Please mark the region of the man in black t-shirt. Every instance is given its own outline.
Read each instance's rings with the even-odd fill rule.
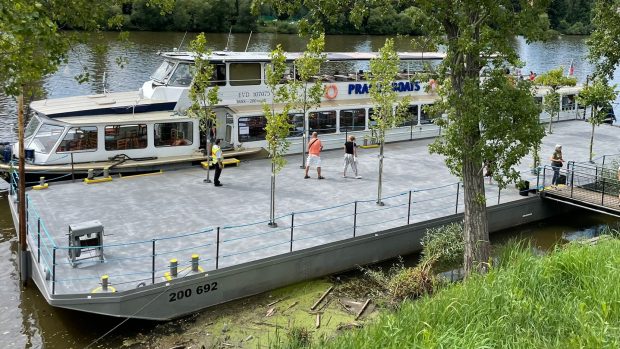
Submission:
[[[350,166],[354,172],[356,179],[361,179],[362,177],[358,175],[357,166],[357,146],[355,143],[355,136],[351,135],[348,140],[344,145],[345,154],[344,155],[343,178],[346,178],[346,172],[348,167]]]

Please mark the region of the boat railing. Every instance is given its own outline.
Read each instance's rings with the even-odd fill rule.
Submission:
[[[270,227],[267,220],[245,224],[209,227],[193,232],[146,240],[125,242],[114,242],[114,235],[120,232],[105,231],[103,246],[88,246],[89,250],[103,248],[104,259],[102,264],[97,258],[72,261],[68,256],[79,248],[84,258],[95,252],[84,251],[84,247],[70,247],[67,240],[57,241],[58,233],[51,234],[32,201],[27,196],[27,231],[31,253],[37,262],[35,266],[47,280],[46,286],[50,294],[87,293],[98,287],[103,274],[109,275],[110,284],[118,291],[126,291],[142,286],[164,282],[195,273],[206,272],[288,253],[323,244],[369,234],[421,221],[450,215],[463,211],[462,183],[458,182],[422,189],[413,189],[382,197],[380,206],[375,198],[351,201],[318,209],[294,211],[276,218],[277,227]],[[495,188],[487,188],[486,199],[488,204],[500,204],[502,191]],[[193,264],[192,257],[199,258]]]

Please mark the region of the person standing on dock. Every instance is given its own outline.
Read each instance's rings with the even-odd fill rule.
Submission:
[[[220,145],[221,140],[220,139],[216,139],[215,143],[212,147],[212,156],[215,161],[215,169],[214,182],[214,186],[218,187],[222,186],[219,179],[222,171],[223,165],[223,158],[222,151]]]
[[[560,175],[560,170],[563,166],[564,160],[562,156],[562,147],[560,144],[556,144],[554,153],[552,155],[550,159],[551,160],[551,164],[553,171],[552,186],[557,186]]]
[[[352,135],[348,137],[347,143],[345,141],[344,148],[345,152],[344,159],[343,178],[346,178],[346,172],[349,165],[354,172],[356,179],[361,179],[362,177],[358,175],[357,162],[357,146],[355,142],[355,136]]]
[[[310,178],[308,174],[310,166],[316,166],[317,169],[318,179],[325,179],[321,174],[321,164],[320,153],[323,147],[320,140],[318,138],[318,132],[313,132],[310,140],[308,144],[308,156],[306,164],[304,180]]]
[[[620,183],[620,167],[619,168],[618,167],[617,178]],[[619,191],[618,197],[619,201],[619,207],[620,205],[620,189]]]

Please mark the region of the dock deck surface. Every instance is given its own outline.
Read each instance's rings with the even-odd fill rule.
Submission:
[[[382,190],[385,206],[376,205],[378,173],[377,149],[359,149],[359,174],[364,178],[355,180],[349,168],[347,179],[342,177],[342,149],[322,152],[322,174],[326,179],[318,180],[315,168],[310,169],[310,179],[304,179],[301,154],[289,156],[287,165],[276,177],[276,204],[277,228],[268,228],[270,197],[270,163],[268,159],[244,161],[237,167],[226,167],[221,175],[222,188],[203,182],[207,171],[198,167],[155,175],[117,178],[110,182],[87,185],[80,182],[51,183],[48,190],[28,191],[30,209],[37,215],[30,214],[31,245],[36,239],[36,215],[41,217],[44,228],[41,236],[49,234],[57,245],[55,293],[85,293],[97,288],[101,275],[110,275],[110,282],[119,290],[133,288],[140,282],[150,283],[152,279],[152,240],[156,238],[155,282],[162,281],[171,258],[177,258],[181,269],[188,268],[190,256],[195,253],[200,255],[200,266],[205,270],[215,269],[217,228],[220,227],[219,268],[288,252],[291,247],[291,212],[294,212],[292,249],[297,250],[351,237],[355,218],[355,234],[362,235],[406,224],[408,215],[412,223],[448,215],[463,211],[461,188],[457,204],[457,178],[448,172],[441,155],[429,154],[427,146],[434,140],[425,139],[386,144]],[[68,225],[98,219],[105,228],[104,245],[105,263],[98,263],[96,259],[85,260],[72,267],[66,256]],[[542,162],[546,165],[556,143],[563,144],[564,160],[588,160],[590,125],[582,120],[554,124],[554,133],[544,138],[541,153]],[[598,155],[620,153],[617,142],[620,128],[604,125],[596,129],[595,151]],[[42,262],[51,269],[52,244],[43,237],[41,246]],[[498,204],[498,186],[485,181],[488,206]],[[511,186],[501,191],[500,203],[521,199],[517,191]],[[518,167],[525,179],[537,181],[528,171],[532,160],[528,156]],[[409,190],[413,190],[410,209],[408,203]],[[181,238],[169,238],[182,234],[191,234]]]

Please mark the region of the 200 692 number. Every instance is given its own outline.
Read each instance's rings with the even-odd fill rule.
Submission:
[[[169,293],[169,302],[172,302],[184,299],[185,298],[190,298],[194,293],[198,295],[205,294],[217,290],[218,284],[217,282],[205,283],[207,284],[197,286],[194,290],[190,288]]]

